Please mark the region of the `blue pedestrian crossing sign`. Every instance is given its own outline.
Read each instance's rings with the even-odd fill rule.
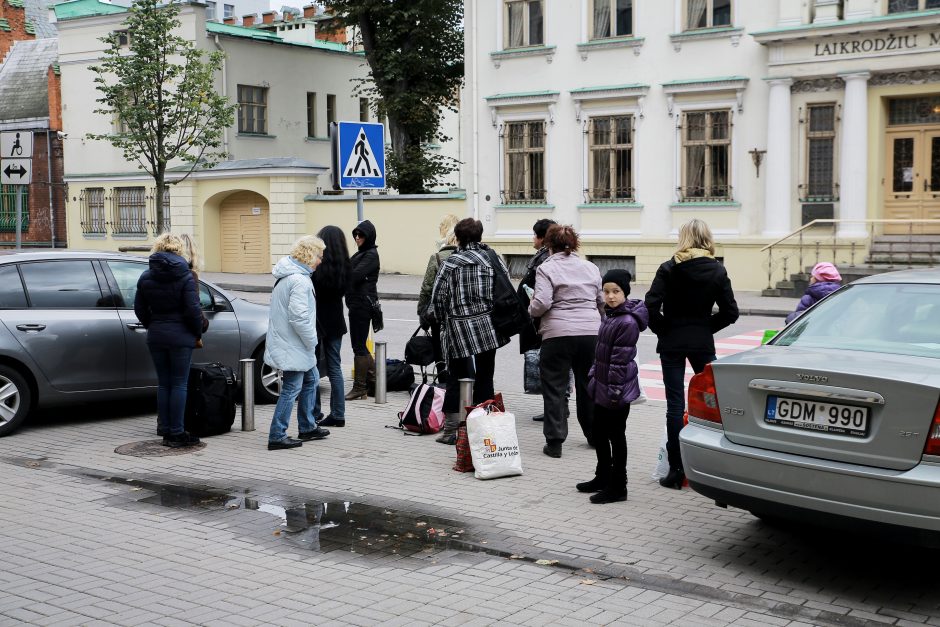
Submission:
[[[333,164],[338,174],[338,188],[343,189],[365,189],[382,188],[386,187],[385,174],[385,136],[384,125],[379,123],[353,122],[338,122],[336,129],[336,153]]]

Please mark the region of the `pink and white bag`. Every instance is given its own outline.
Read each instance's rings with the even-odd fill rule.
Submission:
[[[406,409],[398,414],[399,418],[399,425],[402,429],[420,434],[431,434],[436,433],[442,429],[444,421],[443,407],[445,390],[436,386],[425,384],[419,384],[412,392]]]

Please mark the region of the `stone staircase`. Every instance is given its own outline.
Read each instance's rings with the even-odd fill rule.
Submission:
[[[852,266],[838,265],[845,284],[867,276],[910,268],[923,268],[940,266],[940,235],[882,235],[873,237],[867,256],[862,264]],[[804,267],[803,272],[791,274],[788,279],[777,282],[774,288],[762,290],[762,296],[801,297],[809,284],[810,275],[813,265]]]

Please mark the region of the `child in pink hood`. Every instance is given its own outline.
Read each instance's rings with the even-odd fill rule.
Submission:
[[[802,312],[841,287],[842,278],[835,265],[828,262],[820,262],[815,265],[812,271],[809,286],[794,311],[786,317],[786,323],[788,324],[801,315]]]

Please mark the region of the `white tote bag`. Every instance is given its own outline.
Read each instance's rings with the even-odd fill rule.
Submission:
[[[515,426],[515,416],[511,413],[493,412],[488,414],[484,408],[474,408],[467,417],[467,433],[476,479],[489,479],[523,474],[519,444]]]

